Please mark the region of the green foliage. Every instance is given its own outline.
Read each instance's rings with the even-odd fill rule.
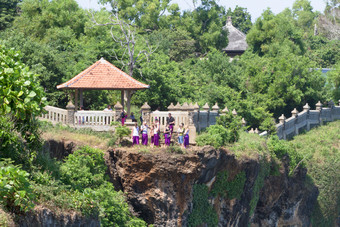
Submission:
[[[233,9],[229,8],[226,15],[229,16],[231,16],[233,26],[235,27],[244,33],[247,34],[251,27],[252,27],[251,16],[249,12],[247,12],[247,8],[244,8],[237,5],[233,11],[231,10]]]
[[[249,205],[250,207],[249,215],[250,217],[252,216],[254,212],[259,199],[259,195],[262,188],[263,187],[265,178],[269,175],[270,171],[270,163],[266,163],[268,162],[265,160],[261,160],[260,162],[260,166],[258,174],[254,185],[252,194],[252,198]]]
[[[268,150],[271,152],[272,156],[276,156],[277,158],[282,159],[284,155],[289,155],[289,161],[290,159],[289,166],[289,170],[290,170],[289,174],[292,175],[297,167],[299,166],[301,167],[305,167],[305,162],[303,162],[304,159],[302,155],[295,150],[287,141],[283,140],[279,140],[277,136],[272,136],[267,142]]]
[[[213,208],[209,203],[208,200],[208,196],[209,192],[207,186],[203,184],[195,184],[193,190],[193,208],[188,218],[188,226],[193,227],[199,226],[203,224],[205,224],[210,227],[217,226],[218,222],[218,217],[216,212]]]
[[[235,117],[230,113],[229,113],[225,115],[221,115],[217,120],[216,125],[208,126],[207,131],[199,135],[196,139],[197,145],[199,146],[210,145],[216,148],[218,148],[227,145],[225,144],[236,142],[239,138],[239,132],[241,124],[241,120],[237,117]]]
[[[131,131],[128,127],[124,126],[123,126],[118,122],[112,122],[111,125],[115,125],[115,129],[113,137],[114,137],[113,140],[115,140],[115,138],[118,138],[117,143],[118,141],[118,145],[122,141],[123,137],[130,136],[131,132]]]
[[[236,175],[233,180],[229,180],[229,175],[227,171],[222,171],[217,174],[216,179],[216,180],[210,193],[213,196],[220,196],[224,197],[226,193],[228,198],[229,199],[233,199],[235,198],[240,199],[241,196],[243,192],[244,184],[246,180],[246,176],[244,171],[241,172]]]
[[[92,148],[86,146],[70,154],[65,160],[65,161],[61,167],[61,179],[67,184],[71,185],[75,189],[79,190],[83,188],[91,187],[95,187],[104,183],[105,179],[105,173],[107,168],[104,161],[104,154],[101,150]]]
[[[29,180],[29,175],[26,171],[22,170],[20,166],[14,166],[9,158],[8,160],[0,162],[0,200],[1,204],[5,206],[8,210],[15,213],[26,212],[33,209],[34,205],[33,201],[34,197]]]
[[[99,214],[100,219],[103,226],[146,226],[145,222],[141,220],[131,216],[128,205],[126,202],[122,192],[116,192],[112,184],[108,182],[100,185],[97,189],[93,190],[89,188],[85,189],[84,192],[85,196],[94,199],[95,202],[98,203],[98,207],[100,207]]]
[[[37,81],[37,76],[30,72],[28,67],[21,63],[19,59],[19,54],[12,49],[9,50],[1,45],[0,48],[0,61],[1,65],[0,70],[0,107],[1,105],[0,111],[1,115],[7,114],[11,113],[13,117],[17,118],[20,122],[27,123],[32,119],[32,115],[38,116],[42,112],[44,105],[43,89],[39,85]]]
[[[332,87],[331,92],[331,98],[334,100],[340,100],[340,60],[334,67],[334,69],[328,73],[328,78],[329,82]]]
[[[33,171],[32,178],[32,183],[34,191],[37,195],[38,201],[53,210],[57,207],[63,210],[67,210],[71,209],[79,211],[86,216],[99,217],[100,221],[103,226],[146,226],[145,222],[131,215],[123,193],[115,191],[113,185],[109,182],[105,173],[107,169],[103,158],[104,154],[103,151],[88,147],[83,147],[67,157],[63,163],[53,160],[40,160],[40,165]]]
[[[7,49],[0,44],[0,132],[1,150],[0,157],[11,158],[17,163],[25,164],[25,168],[35,157],[35,149],[38,149],[40,145],[39,134],[35,117],[42,113],[45,102],[43,90],[37,81],[37,75],[32,74],[26,66],[19,61],[19,54],[12,49]]]
[[[312,215],[312,220],[313,226],[333,226],[337,218],[340,211],[340,188],[338,183],[340,182],[339,168],[340,164],[340,152],[339,148],[340,122],[337,121],[310,131],[305,134],[296,136],[289,144],[294,148],[295,152],[304,157],[309,176],[312,178],[314,184],[318,186],[319,194],[315,208]]]
[[[1,0],[0,3],[0,31],[5,29],[5,28],[9,27],[17,14],[17,6],[20,1],[21,3],[21,0]]]

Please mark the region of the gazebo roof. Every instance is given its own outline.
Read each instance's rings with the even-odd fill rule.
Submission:
[[[246,35],[233,26],[232,23],[231,17],[228,17],[227,23],[226,24],[223,28],[223,29],[227,29],[229,31],[228,38],[229,41],[228,46],[223,49],[224,51],[229,52],[237,52],[241,51],[243,52],[247,49],[248,45],[246,41]]]
[[[64,83],[57,86],[57,89],[88,89],[111,90],[139,90],[149,88],[149,85],[144,84],[136,80],[109,62],[102,58],[101,59],[68,81]]]

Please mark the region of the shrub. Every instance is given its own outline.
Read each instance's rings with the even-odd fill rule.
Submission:
[[[123,137],[128,136],[131,134],[131,130],[125,126],[121,126],[119,122],[113,122],[110,124],[116,126],[115,128],[114,137],[117,138],[118,138],[118,144],[122,142]]]
[[[280,159],[285,155],[289,155],[290,161],[289,166],[290,172],[289,174],[291,175],[297,167],[299,165],[304,168],[305,164],[303,161],[303,156],[294,149],[287,141],[283,140],[279,140],[277,136],[272,136],[268,141],[267,143],[268,149],[271,153],[271,155],[273,155]]]
[[[103,184],[106,178],[105,171],[106,173],[107,168],[104,161],[104,154],[101,150],[88,147],[89,146],[85,146],[71,154],[65,159],[65,163],[62,164],[60,169],[61,171],[61,178],[65,184],[69,184],[75,189],[79,190],[88,187],[97,187],[102,184]]]
[[[31,210],[34,206],[33,201],[34,197],[28,177],[30,175],[26,171],[22,170],[20,166],[14,166],[11,160],[8,160],[0,162],[0,200],[3,205],[10,211],[16,213],[25,212]]]
[[[147,226],[145,222],[139,219],[132,216],[129,210],[128,204],[126,202],[122,192],[116,192],[112,184],[108,182],[106,182],[95,190],[88,188],[83,191],[86,197],[93,199],[99,208],[99,215],[101,222],[102,226]],[[130,224],[133,223],[133,225]]]
[[[200,135],[196,138],[197,145],[202,146],[206,145],[210,145],[216,148],[219,148],[226,145],[226,144],[236,142],[239,138],[239,132],[241,125],[241,120],[237,117],[231,116],[233,115],[229,113],[225,115],[221,115],[218,119],[217,117],[216,125],[213,125],[207,128],[205,132]]]

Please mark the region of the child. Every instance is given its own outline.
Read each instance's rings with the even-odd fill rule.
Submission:
[[[167,124],[164,130],[165,143],[164,146],[170,146],[171,138],[171,130],[169,126],[169,124]]]
[[[139,128],[136,122],[135,124],[132,131],[132,135],[131,135],[132,137],[133,145],[139,145]]]
[[[186,149],[189,145],[189,127],[187,126],[184,135],[185,133],[184,138],[184,146]]]
[[[180,124],[178,130],[177,129],[178,138],[178,142],[180,146],[184,146],[184,136],[183,138],[184,132],[184,124],[182,124],[184,123]]]
[[[151,145],[152,148],[154,144],[154,130],[155,126],[153,123],[150,130]]]
[[[143,125],[141,126],[142,136],[142,145],[147,145],[148,141],[148,128],[149,128],[146,124],[146,122],[143,122]]]
[[[159,134],[160,128],[158,127],[160,127],[157,117],[155,120],[154,135],[154,144],[155,146],[159,146]]]

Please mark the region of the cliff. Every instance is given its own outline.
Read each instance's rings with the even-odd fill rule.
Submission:
[[[126,193],[128,201],[133,208],[146,222],[155,226],[182,226],[208,224],[208,226],[265,226],[310,226],[310,216],[318,195],[318,190],[314,185],[306,183],[306,169],[298,167],[293,176],[288,176],[288,157],[278,166],[265,158],[248,158],[236,159],[233,154],[223,149],[217,150],[211,147],[205,147],[190,154],[181,154],[161,153],[157,154],[130,152],[119,150],[109,150],[104,157],[109,168],[109,174],[116,189],[122,190]]]

